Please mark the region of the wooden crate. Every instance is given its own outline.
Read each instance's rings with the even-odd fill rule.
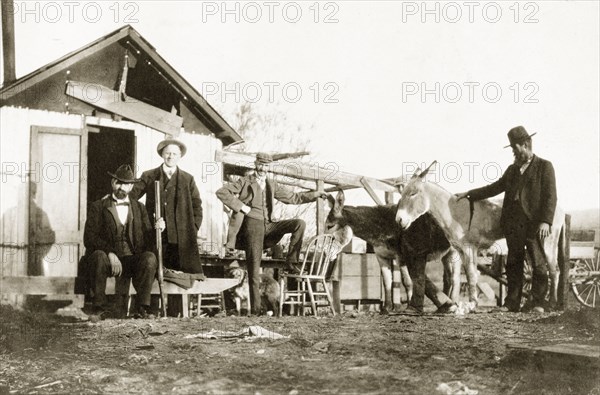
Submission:
[[[342,305],[346,302],[359,303],[362,301],[380,301],[382,298],[382,288],[379,264],[374,254],[359,254],[341,253],[339,256],[331,277],[333,288],[334,307],[339,313],[342,309]]]

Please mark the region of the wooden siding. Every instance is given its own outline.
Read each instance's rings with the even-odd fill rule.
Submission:
[[[157,144],[165,138],[164,134],[143,125],[127,121],[114,121],[109,119],[4,106],[0,110],[0,158],[2,165],[1,179],[0,220],[0,252],[2,256],[0,263],[0,276],[27,276],[30,243],[29,238],[29,213],[30,179],[41,176],[44,169],[36,169],[31,167],[31,134],[32,126],[71,129],[79,129],[85,126],[89,129],[99,126],[134,130],[136,138],[136,172],[138,176],[143,171],[159,166],[162,162],[156,151]],[[217,253],[223,243],[224,214],[222,205],[215,195],[216,190],[222,186],[222,164],[214,162],[215,152],[222,149],[221,141],[212,136],[183,133],[179,136],[188,147],[188,154],[181,160],[180,167],[195,177],[203,202],[204,219],[198,236],[201,250]],[[54,226],[52,220],[56,216],[49,212],[50,227]],[[77,198],[71,195],[67,200],[71,201]],[[52,207],[42,207],[47,211],[51,211]],[[53,275],[59,275],[60,271],[53,271]],[[61,243],[57,234],[56,243]]]
[[[187,155],[180,162],[181,168],[191,173],[195,179],[201,195],[204,219],[199,234],[199,242],[202,253],[217,254],[223,244],[223,217],[224,213],[222,203],[217,198],[215,193],[223,184],[222,164],[214,161],[216,151],[223,149],[221,141],[212,136],[183,133],[179,137],[188,147]]]
[[[31,125],[42,125],[58,128],[80,128],[82,124],[82,117],[77,115],[9,107],[1,107],[0,112],[0,156],[2,164],[0,189],[1,187],[0,211],[2,215],[0,221],[0,251],[2,255],[0,271],[3,275],[26,275],[29,256],[29,203],[30,189],[29,182],[39,180],[43,175],[44,168],[30,166]]]

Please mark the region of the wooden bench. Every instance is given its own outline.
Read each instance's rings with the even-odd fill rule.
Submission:
[[[190,316],[190,304],[189,296],[194,295],[198,297],[197,306],[197,313],[199,316],[201,307],[203,295],[209,296],[211,300],[220,299],[220,307],[223,308],[223,291],[229,289],[238,285],[238,280],[233,278],[207,278],[203,281],[195,281],[193,286],[187,289],[167,281],[163,281],[163,291],[164,295],[181,295],[181,315],[185,318]],[[115,278],[107,279],[106,295],[116,294],[120,294],[128,297],[137,293],[129,280],[129,290],[125,289],[118,292],[117,287],[117,282]],[[153,295],[159,295],[160,293],[158,282],[154,281],[151,293]],[[130,300],[128,300],[127,307],[128,313],[130,308]]]

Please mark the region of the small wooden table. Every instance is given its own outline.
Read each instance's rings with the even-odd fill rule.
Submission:
[[[203,266],[208,267],[222,267],[226,268],[230,265],[235,261],[239,263],[239,266],[246,267],[246,260],[232,257],[221,258],[217,256],[213,255],[200,255],[200,259]],[[275,259],[267,257],[261,259],[261,268],[267,268],[282,269],[286,267],[286,263],[285,259]]]

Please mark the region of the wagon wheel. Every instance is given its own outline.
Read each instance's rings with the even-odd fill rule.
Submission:
[[[600,304],[600,255],[596,251],[596,256],[593,258],[578,259],[571,262],[573,266],[570,272],[570,279],[572,292],[578,301],[582,304],[589,307],[595,307]]]
[[[522,293],[521,302],[521,306],[522,308],[530,298],[532,287],[533,270],[526,253],[524,264],[523,273]]]

